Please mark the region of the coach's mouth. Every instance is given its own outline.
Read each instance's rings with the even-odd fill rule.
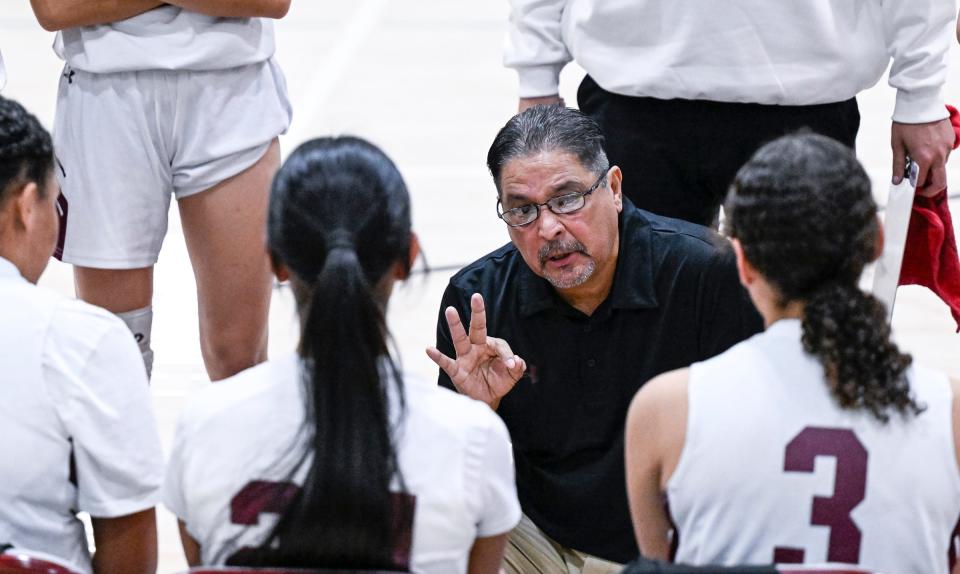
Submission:
[[[556,253],[547,256],[544,260],[543,264],[546,266],[561,268],[568,266],[574,263],[575,259],[582,254],[580,251],[568,251],[564,252]]]

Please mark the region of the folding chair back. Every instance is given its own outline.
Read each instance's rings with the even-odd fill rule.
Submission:
[[[780,574],[881,574],[878,572],[861,568],[855,565],[835,564],[809,565],[791,565],[778,565],[777,569]]]
[[[404,574],[397,571],[346,570],[344,569],[294,569],[272,568],[254,568],[232,567],[196,567],[190,569],[189,572],[183,574]]]
[[[37,552],[13,548],[0,552],[0,574],[79,574],[64,562],[55,557]]]

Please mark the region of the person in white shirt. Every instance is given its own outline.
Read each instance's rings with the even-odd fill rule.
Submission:
[[[391,356],[385,311],[394,283],[406,277],[420,249],[411,226],[409,194],[397,168],[377,147],[354,137],[312,139],[293,152],[274,180],[268,215],[268,246],[278,278],[290,281],[301,319],[299,353],[259,365],[202,391],[181,414],[165,484],[165,504],[180,518],[183,546],[189,564],[376,569],[438,574],[498,572],[508,534],[521,520],[509,439],[505,425],[487,405],[404,376]]]
[[[947,76],[947,56],[954,19],[954,0],[826,0],[814,2],[773,2],[766,0],[728,0],[721,2],[696,2],[689,0],[511,0],[510,30],[504,62],[519,73],[520,110],[538,103],[559,103],[558,80],[561,69],[573,59],[588,73],[576,96],[581,109],[602,125],[611,162],[635,177],[623,182],[624,193],[640,208],[710,226],[737,170],[763,143],[805,126],[854,147],[860,121],[856,95],[880,79],[892,59],[889,82],[897,91],[892,127],[893,177],[899,183],[908,155],[920,165],[921,191],[932,195],[946,187],[945,162],[954,141],[940,93]]]
[[[0,90],[4,89],[6,82],[6,70],[3,58],[2,53],[0,53]]]
[[[159,501],[163,460],[153,415],[147,379],[140,354],[124,323],[108,312],[36,286],[58,238],[57,189],[51,138],[38,121],[16,102],[0,97],[0,349],[0,521],[0,544],[53,555],[81,573],[152,573],[156,570],[157,546],[154,506]],[[83,525],[76,513],[85,512],[91,516],[96,551],[91,560]]]
[[[661,559],[670,557],[671,529],[676,561],[697,565],[844,562],[880,572],[913,573],[958,572],[952,540],[960,523],[960,382],[917,365],[893,343],[883,303],[857,287],[861,271],[882,249],[882,235],[867,174],[846,147],[821,135],[788,135],[765,146],[738,172],[725,208],[741,280],[765,320],[767,330],[709,360],[659,376],[641,389],[630,406],[626,434],[627,483],[636,536],[643,556]]]
[[[265,360],[268,312],[272,280],[267,257],[263,252],[265,211],[270,180],[280,163],[278,136],[286,131],[292,116],[284,78],[273,57],[275,44],[272,19],[286,15],[290,0],[135,0],[105,3],[82,0],[30,0],[38,20],[47,30],[59,30],[53,48],[66,63],[60,82],[54,133],[61,190],[62,237],[55,255],[74,266],[79,298],[112,311],[125,320],[138,341],[149,374],[154,359],[151,344],[153,272],[165,234],[171,196],[177,199],[183,230],[197,283],[201,348],[208,375],[216,381]]]

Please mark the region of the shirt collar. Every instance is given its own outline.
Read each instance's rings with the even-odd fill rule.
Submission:
[[[652,232],[650,224],[641,211],[634,206],[628,199],[624,197],[622,211],[619,218],[619,254],[612,289],[608,298],[613,308],[626,309],[654,308],[658,305],[653,281]],[[548,281],[537,276],[523,260],[519,278],[519,312],[525,318],[546,310],[565,304]]]
[[[800,319],[794,318],[780,318],[766,328],[767,335],[771,337],[777,337],[798,338],[802,330],[802,323]]]
[[[10,261],[0,256],[0,279],[14,279],[25,280],[17,267]]]

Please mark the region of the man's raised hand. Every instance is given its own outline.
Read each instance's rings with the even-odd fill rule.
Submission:
[[[468,335],[455,308],[449,306],[445,311],[445,315],[456,354],[455,359],[445,355],[436,348],[432,347],[426,350],[428,355],[450,378],[459,393],[484,402],[496,411],[502,397],[509,392],[526,371],[526,362],[514,354],[505,340],[487,336],[485,307],[482,295],[475,293],[471,299],[471,315]]]

